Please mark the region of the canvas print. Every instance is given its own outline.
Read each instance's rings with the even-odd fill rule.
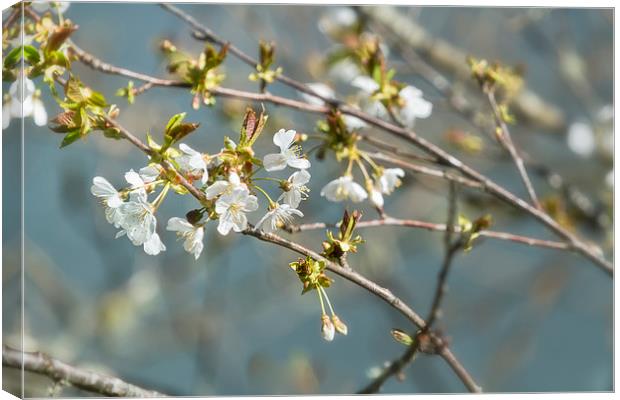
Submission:
[[[529,8],[450,6],[90,2],[20,2],[2,11],[2,202],[3,390],[21,397],[105,397],[572,392],[614,392],[613,374],[614,12],[612,8]]]

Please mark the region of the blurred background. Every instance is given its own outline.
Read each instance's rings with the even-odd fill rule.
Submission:
[[[189,197],[170,196],[159,211],[159,230],[168,250],[154,258],[124,239],[117,240],[90,188],[93,176],[101,175],[120,188],[126,171],[144,166],[147,158],[131,145],[92,133],[87,140],[59,150],[60,136],[25,119],[25,249],[25,315],[24,350],[41,350],[68,363],[114,375],[138,385],[172,395],[348,394],[363,388],[378,366],[401,355],[405,348],[390,337],[390,328],[412,329],[408,321],[377,298],[337,276],[329,294],[337,312],[349,327],[349,335],[327,343],[320,336],[320,310],[316,296],[300,296],[301,285],[287,265],[297,257],[295,253],[239,235],[220,236],[211,223],[206,230],[204,252],[196,262],[163,226],[168,217],[183,215],[194,204]],[[547,168],[531,168],[538,194],[555,207],[555,215],[612,256],[613,134],[613,14],[607,9],[409,8],[396,11],[435,38],[444,39],[467,54],[524,67],[527,86],[547,103],[561,110],[562,121],[554,130],[521,121],[511,129],[516,145]],[[613,370],[612,279],[578,255],[488,239],[455,260],[439,326],[450,339],[452,350],[487,392],[611,391]],[[336,7],[283,5],[224,5],[178,4],[182,9],[251,55],[258,54],[258,39],[276,40],[276,62],[288,75],[304,82],[328,82],[343,95],[352,91],[324,68],[325,56],[337,45],[325,27],[339,15]],[[156,76],[166,76],[165,63],[157,47],[164,38],[195,55],[203,48],[178,19],[155,4],[73,3],[64,15],[81,26],[72,38],[77,45],[110,63]],[[159,137],[170,115],[187,110],[186,120],[202,124],[185,142],[207,153],[221,149],[224,135],[237,138],[245,102],[218,99],[216,107],[191,110],[191,95],[185,90],[155,88],[138,97],[132,106],[114,94],[128,79],[95,72],[75,61],[74,73],[121,108],[120,122],[139,137]],[[348,261],[361,273],[392,291],[424,316],[428,313],[443,252],[441,233],[386,227],[360,231],[367,242]],[[397,78],[419,88],[434,105],[432,117],[416,123],[416,133],[453,152],[522,197],[524,193],[513,166],[488,134],[458,115],[439,92],[386,40],[390,62],[398,69]],[[19,283],[20,279],[20,124],[16,119],[3,133],[3,342],[20,347]],[[444,223],[446,216],[445,181],[407,174],[402,187],[386,200],[386,210],[391,216]],[[392,379],[383,388],[384,393],[461,392],[465,389],[441,358],[422,355],[407,369],[404,381]],[[497,229],[542,238],[553,238],[540,224],[489,197],[464,190],[460,194],[459,210],[472,218],[491,212]],[[319,196],[320,188],[344,170],[330,155],[323,162],[313,159],[310,199],[301,205],[305,222],[338,221],[346,205],[330,203]],[[317,117],[266,104],[270,119],[256,151],[261,155],[274,150],[268,135],[284,127],[313,133]],[[225,86],[253,91],[258,86],[247,79],[250,69],[232,57],[227,58]],[[26,396],[48,396],[51,383],[48,379],[26,374]],[[436,66],[474,104],[483,104],[455,72]],[[318,250],[325,231],[297,234],[294,239]],[[38,78],[49,118],[60,111]],[[298,98],[291,89],[275,83],[269,89],[275,94]],[[17,383],[18,373],[4,370],[5,388]],[[461,144],[461,137],[476,137],[477,151]],[[557,187],[548,171],[557,172],[569,186]],[[72,388],[62,388],[62,396],[90,395]],[[376,218],[374,211],[363,203],[364,219]],[[489,108],[479,108],[490,118]]]

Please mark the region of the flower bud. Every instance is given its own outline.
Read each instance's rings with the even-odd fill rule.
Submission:
[[[327,315],[323,314],[321,320],[322,318],[321,336],[322,334],[323,339],[327,341],[331,341],[334,339],[335,333],[335,328],[333,324]]]
[[[347,325],[342,322],[337,315],[333,315],[332,317],[332,321],[336,331],[341,334],[343,335],[347,335],[348,331],[348,329]]]

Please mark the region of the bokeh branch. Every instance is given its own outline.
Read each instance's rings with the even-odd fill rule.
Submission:
[[[80,389],[104,396],[113,397],[165,397],[165,395],[156,391],[144,389],[115,377],[110,376],[72,366],[41,352],[23,352],[4,345],[2,354],[3,366],[17,369],[47,376],[55,382],[64,382]]]

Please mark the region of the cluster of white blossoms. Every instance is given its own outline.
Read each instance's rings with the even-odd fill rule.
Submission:
[[[375,207],[382,208],[384,204],[384,200],[383,195],[388,195],[401,185],[401,179],[405,174],[401,168],[379,168],[380,172],[376,175],[374,180],[368,178],[366,185],[367,190],[361,185],[355,182],[351,174],[349,173],[334,180],[325,185],[320,192],[321,196],[326,197],[329,201],[340,202],[347,200],[354,202],[362,202],[368,198]]]
[[[186,218],[173,217],[168,220],[166,229],[176,233],[184,242],[183,249],[198,259],[204,248],[205,225],[211,219],[218,219],[217,231],[222,235],[228,235],[230,231],[241,232],[248,229],[249,224],[247,214],[257,211],[259,207],[258,198],[252,193],[257,191],[265,195],[269,202],[268,211],[256,224],[256,228],[270,233],[293,221],[294,216],[303,217],[303,213],[297,209],[302,201],[307,198],[310,175],[307,171],[311,163],[301,156],[301,147],[295,144],[296,131],[282,129],[274,135],[273,141],[279,148],[281,152],[266,155],[263,160],[263,167],[267,172],[283,170],[288,167],[296,169],[288,179],[265,178],[250,178],[241,174],[242,170],[230,168],[226,179],[215,179],[208,186],[210,169],[220,169],[227,162],[220,156],[228,150],[224,149],[217,155],[210,156],[199,152],[184,144],[179,144],[179,150],[174,150],[172,157],[180,173],[191,183],[198,186],[210,203],[201,209],[188,213]],[[108,222],[120,230],[116,237],[127,236],[134,245],[143,247],[146,254],[155,255],[166,249],[157,232],[157,221],[155,214],[166,195],[171,185],[161,167],[155,163],[136,172],[132,170],[124,174],[129,187],[118,191],[104,177],[93,178],[92,194],[101,199]],[[282,192],[275,202],[264,190],[254,183],[254,179],[274,180],[279,182]],[[163,188],[152,202],[147,196],[163,184]],[[229,140],[228,146],[233,152],[237,146]],[[207,215],[206,220],[201,221],[203,215]]]
[[[399,97],[403,105],[397,109],[397,114],[401,122],[408,128],[413,128],[416,119],[424,119],[429,117],[432,112],[432,103],[424,99],[422,91],[413,86],[409,85],[399,90]],[[350,84],[360,90],[361,101],[363,110],[373,116],[384,118],[388,117],[388,111],[381,101],[373,97],[380,88],[379,84],[373,79],[367,76],[357,76]]]
[[[41,98],[41,91],[36,88],[34,82],[26,77],[22,76],[10,85],[9,92],[3,97],[2,114],[2,130],[7,129],[12,118],[32,117],[36,126],[43,126],[47,124],[48,117],[45,107]]]
[[[153,202],[148,201],[148,192],[153,190],[160,172],[156,166],[150,166],[141,169],[137,174],[133,169],[125,174],[125,179],[130,186],[120,192],[104,178],[99,176],[94,178],[91,193],[102,200],[107,221],[116,227],[122,229],[117,233],[116,238],[126,235],[135,246],[142,246],[147,254],[156,255],[165,250],[166,248],[156,231],[157,221],[154,214],[167,190],[167,185]]]

